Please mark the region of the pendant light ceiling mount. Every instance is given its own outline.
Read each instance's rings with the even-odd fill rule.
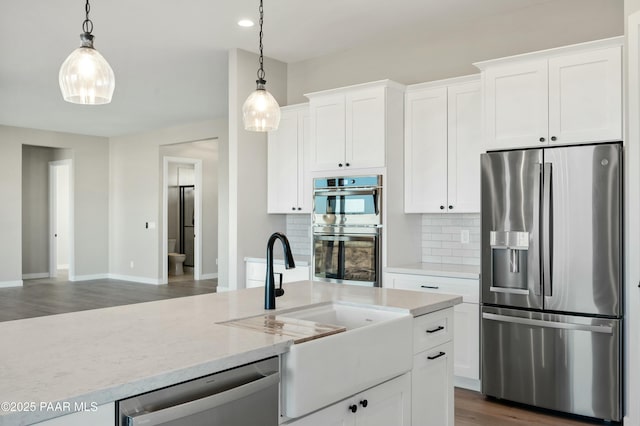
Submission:
[[[263,4],[263,0],[260,0],[259,11],[259,68],[257,72],[256,90],[249,95],[242,108],[244,126],[247,131],[266,132],[277,129],[280,121],[280,108],[276,100],[265,88],[266,83],[264,67],[263,46],[263,17],[264,13]]]
[[[85,19],[82,25],[83,32],[80,36],[81,46],[73,51],[67,58],[62,65],[59,72],[59,84],[64,100],[68,102],[88,105],[107,104],[111,101],[115,85],[115,77],[113,71],[108,63],[100,53],[93,46],[93,23],[89,17],[90,7],[89,0],[85,1]]]

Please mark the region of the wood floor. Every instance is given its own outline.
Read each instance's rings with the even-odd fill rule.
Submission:
[[[63,274],[56,279],[25,280],[23,287],[0,288],[0,321],[5,321],[136,303],[216,292],[217,280],[209,280],[193,281],[191,276],[172,277],[168,285],[152,285],[113,280],[99,280],[80,282],[68,282]],[[558,416],[545,411],[526,409],[516,405],[485,398],[476,392],[455,388],[455,426],[527,426],[531,425],[556,426],[580,426],[600,424],[573,417]]]
[[[564,416],[546,411],[526,408],[519,405],[486,398],[479,393],[463,389],[455,388],[455,426],[527,426],[531,425],[554,426],[612,425],[609,423],[592,421],[574,416]]]
[[[5,321],[78,311],[166,299],[216,292],[217,280],[207,280],[193,281],[192,277],[171,277],[169,285],[153,285],[114,280],[98,280],[78,282],[68,282],[63,274],[56,279],[48,279],[25,280],[23,287],[0,288],[0,321]]]

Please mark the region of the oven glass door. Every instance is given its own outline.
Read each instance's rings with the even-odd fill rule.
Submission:
[[[372,286],[379,286],[378,243],[378,235],[349,235],[341,234],[339,235],[314,235],[314,278],[324,281]]]
[[[314,194],[314,222],[318,224],[334,225],[357,224],[380,224],[379,191],[376,189],[366,189],[364,190],[344,190],[316,191]]]

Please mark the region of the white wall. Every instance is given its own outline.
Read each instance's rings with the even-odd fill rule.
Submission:
[[[0,126],[0,144],[2,148],[0,159],[0,193],[8,200],[13,200],[0,208],[0,227],[3,231],[4,244],[0,245],[0,256],[2,263],[0,270],[0,283],[15,283],[21,280],[22,268],[22,144],[29,145],[71,149],[74,166],[73,181],[75,192],[74,214],[75,218],[75,270],[76,278],[104,274],[108,271],[108,142],[106,138],[4,126]]]
[[[220,241],[226,243],[226,247],[220,247],[220,252],[227,252],[230,256],[220,265],[221,273],[218,285],[232,289],[245,287],[244,256],[264,256],[269,235],[274,231],[285,231],[285,215],[267,215],[267,134],[244,131],[241,108],[245,100],[256,87],[255,83],[258,66],[258,55],[238,49],[232,49],[229,54],[229,143],[227,147],[221,147],[221,163],[228,162],[228,176],[220,182],[228,181],[228,194],[224,194],[223,208],[227,208],[229,216],[221,217],[228,228],[228,239]],[[265,58],[266,88],[282,106],[286,101],[287,66],[281,62]]]
[[[68,269],[69,265],[69,238],[70,234],[69,223],[69,179],[70,167],[69,165],[55,167],[55,171],[56,175],[55,179],[56,187],[56,220],[55,231],[57,235],[56,240],[56,265],[57,269]]]
[[[110,138],[109,143],[110,174],[109,197],[109,271],[115,276],[142,282],[159,283],[162,277],[162,161],[160,153],[160,146],[192,141],[200,141],[217,138],[219,144],[227,140],[227,118],[221,118],[139,134]],[[145,228],[145,222],[155,222],[156,229]],[[203,257],[203,273],[212,272],[205,262]],[[212,260],[210,254],[206,260]],[[130,261],[134,266],[130,268]]]
[[[425,27],[421,33],[412,32],[400,37],[372,39],[368,45],[288,65],[288,104],[306,102],[305,93],[387,78],[406,84],[410,84],[477,73],[473,62],[619,35],[623,34],[623,2],[615,0],[563,0],[551,1],[505,15],[490,16],[481,20],[450,25],[446,30],[435,31]]]

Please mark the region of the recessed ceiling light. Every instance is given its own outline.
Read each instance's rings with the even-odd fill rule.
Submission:
[[[237,24],[242,27],[252,27],[255,25],[253,21],[249,19],[240,19]]]

